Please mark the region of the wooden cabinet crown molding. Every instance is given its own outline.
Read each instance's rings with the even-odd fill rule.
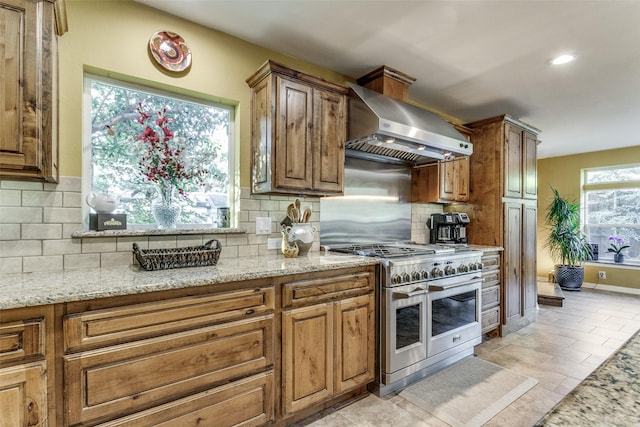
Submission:
[[[543,131],[527,123],[520,120],[514,118],[508,114],[503,114],[480,120],[463,124],[462,127],[463,128],[471,129],[480,128],[493,123],[503,122],[510,123],[519,127],[533,134],[538,135]]]
[[[246,83],[251,87],[253,87],[266,77],[272,74],[276,74],[287,77],[290,79],[301,81],[308,85],[333,91],[344,95],[348,95],[348,88],[339,84],[327,80],[298,70],[272,60],[266,60],[253,75],[246,79]]]

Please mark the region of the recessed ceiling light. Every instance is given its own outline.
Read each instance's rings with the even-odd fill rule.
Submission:
[[[559,65],[567,63],[572,61],[575,60],[575,55],[569,54],[564,54],[554,58],[549,62],[554,65]]]

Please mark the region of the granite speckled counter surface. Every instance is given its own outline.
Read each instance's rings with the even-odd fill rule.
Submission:
[[[324,271],[377,264],[379,259],[356,256],[316,253],[304,257],[292,258],[284,258],[281,254],[256,257],[221,259],[216,266],[187,268],[153,271],[144,271],[137,266],[74,270],[53,272],[12,274],[4,275],[0,280],[0,310],[8,309],[143,293],[246,280],[274,277],[282,275]]]
[[[583,427],[590,426],[623,427],[640,425],[640,368],[637,363],[640,358],[640,332],[637,332],[633,337],[582,382],[544,417],[536,423],[536,427]]]

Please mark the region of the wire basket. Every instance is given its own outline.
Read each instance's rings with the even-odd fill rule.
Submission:
[[[156,249],[146,250],[140,249],[137,243],[133,243],[133,252],[136,259],[142,268],[148,271],[168,269],[188,267],[211,266],[216,265],[221,252],[221,245],[218,240],[213,239],[200,246],[196,246],[171,249]]]

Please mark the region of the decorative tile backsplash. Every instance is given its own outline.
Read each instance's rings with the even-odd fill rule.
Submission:
[[[271,253],[280,249],[267,249],[267,238],[281,238],[279,222],[286,216],[287,206],[295,200],[295,196],[250,195],[249,188],[241,188],[239,198],[239,210],[233,220],[236,227],[246,233],[222,233],[216,232],[197,234],[148,235],[113,237],[72,237],[73,233],[82,230],[82,210],[81,177],[61,177],[58,184],[13,181],[0,181],[0,273],[12,273],[46,271],[131,265],[135,263],[132,254],[132,245],[135,241],[143,249],[158,249],[200,245],[213,238],[219,240],[223,248],[221,257],[248,257]],[[432,212],[442,212],[440,205],[414,204],[412,208],[412,239],[421,243],[428,242],[428,234],[424,224]],[[319,228],[320,200],[315,197],[300,197],[302,204],[312,208],[311,223]],[[272,235],[256,235],[255,217],[270,217],[272,221]],[[311,250],[319,251],[319,233],[316,233],[316,240]]]
[[[267,249],[267,238],[280,238],[278,222],[284,218],[287,206],[296,197],[272,196],[251,196],[248,188],[240,189],[239,210],[236,220],[237,227],[247,233],[223,233],[215,232],[199,234],[187,234],[149,235],[114,237],[72,237],[73,233],[82,230],[82,212],[81,177],[61,177],[58,184],[9,181],[0,181],[0,273],[14,273],[130,265],[135,263],[132,254],[132,243],[137,242],[142,249],[170,248],[200,245],[213,238],[219,240],[223,246],[222,257],[249,257],[275,251]],[[255,235],[255,217],[272,217],[272,235]],[[304,198],[303,203],[312,207],[314,223],[319,217],[319,202],[317,198]],[[312,250],[320,250],[318,241]]]

